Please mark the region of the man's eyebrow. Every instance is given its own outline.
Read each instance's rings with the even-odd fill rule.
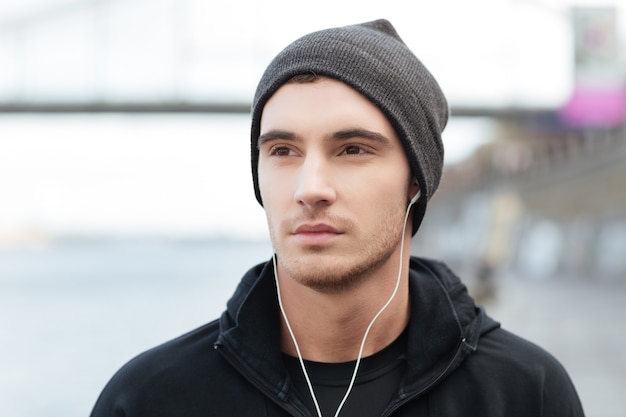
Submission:
[[[377,142],[385,145],[390,143],[389,139],[383,135],[377,132],[368,130],[366,129],[354,128],[352,129],[347,129],[338,131],[333,133],[327,137],[331,140],[348,140],[354,138],[360,138]],[[271,130],[271,131],[261,134],[257,141],[257,147],[261,147],[265,143],[275,140],[282,140],[293,141],[297,139],[297,135],[293,132],[278,130]]]
[[[378,142],[382,144],[389,144],[390,140],[383,135],[377,132],[364,129],[354,128],[356,129],[348,129],[335,132],[331,136],[332,139],[343,140],[355,138],[361,138]]]
[[[265,143],[274,140],[295,140],[296,136],[294,133],[286,131],[276,130],[271,130],[271,131],[264,133],[260,135],[257,141],[257,147],[261,146]]]

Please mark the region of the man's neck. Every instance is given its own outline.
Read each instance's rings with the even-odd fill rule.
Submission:
[[[394,292],[398,274],[398,262],[392,262],[356,286],[336,294],[322,293],[302,285],[279,271],[279,275],[282,303],[304,359],[320,362],[344,362],[356,359],[365,333],[372,320]],[[378,318],[368,334],[362,356],[369,356],[381,350],[393,342],[402,332],[408,322],[410,306],[408,292],[408,255],[404,263],[399,287],[394,299]],[[294,344],[283,319],[281,337],[281,345],[283,352],[293,356],[297,356]]]

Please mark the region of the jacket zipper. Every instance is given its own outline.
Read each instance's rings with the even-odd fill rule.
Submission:
[[[381,415],[381,417],[386,417],[390,416],[402,406],[415,399],[423,394],[439,382],[448,372],[452,366],[457,360],[462,350],[466,340],[464,337],[460,342],[455,354],[452,359],[444,370],[430,383],[420,390],[415,393],[408,396],[400,400],[395,404],[386,412]]]
[[[245,370],[231,357],[229,349],[222,343],[218,341],[214,345],[214,349],[219,351],[222,356],[226,359],[229,364],[239,371],[240,374],[257,389],[281,408],[292,416],[295,417],[306,417],[300,410],[286,402],[282,401],[276,397],[275,393],[268,389],[263,385],[249,378]]]

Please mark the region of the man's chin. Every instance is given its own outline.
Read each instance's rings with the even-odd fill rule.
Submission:
[[[283,259],[281,262],[284,272],[293,280],[304,286],[323,293],[338,293],[350,289],[363,279],[365,275],[364,263],[355,258],[351,259],[349,256],[340,256],[328,254],[324,255],[326,251],[322,248],[318,249],[311,248],[308,254],[316,256],[308,256],[305,254],[295,257],[293,261]]]

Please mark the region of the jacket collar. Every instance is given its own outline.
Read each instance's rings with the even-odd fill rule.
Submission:
[[[403,396],[414,395],[427,390],[452,371],[475,349],[481,334],[499,326],[477,307],[459,278],[442,263],[421,258],[411,257],[409,279],[411,306],[411,316],[408,326],[408,346],[407,373],[404,386],[400,391]],[[288,398],[290,381],[282,361],[280,347],[280,315],[274,278],[272,261],[256,266],[246,273],[227,305],[227,309],[220,318],[220,335],[217,343],[226,348],[231,363],[254,384],[268,394],[272,393],[284,402]]]

